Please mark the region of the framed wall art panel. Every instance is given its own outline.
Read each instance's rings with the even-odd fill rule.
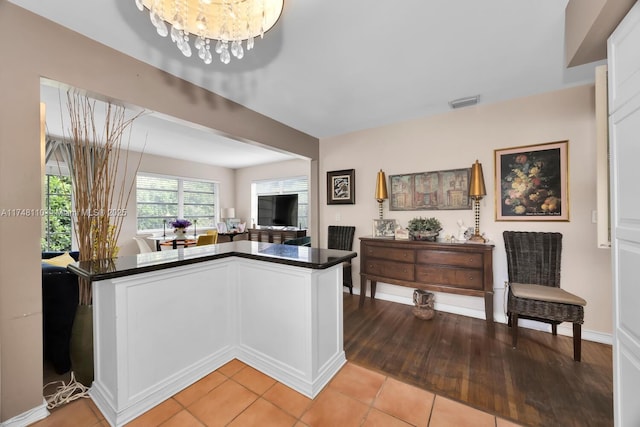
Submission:
[[[390,201],[390,210],[394,211],[413,210],[460,210],[472,208],[472,203],[468,196],[470,173],[470,168],[416,173],[400,175],[390,175],[391,196]]]

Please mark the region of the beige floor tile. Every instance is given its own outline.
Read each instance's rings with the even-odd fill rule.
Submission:
[[[182,410],[165,422],[159,425],[162,427],[205,427],[205,425],[195,418],[191,413],[186,410]]]
[[[178,393],[173,398],[185,407],[190,405],[197,400],[201,398],[220,384],[227,380],[227,377],[216,371],[215,371]]]
[[[411,425],[399,419],[378,410],[374,408],[371,408],[370,412],[369,412],[365,421],[361,427],[412,427]]]
[[[83,398],[74,401],[70,403],[52,410],[50,415],[48,417],[33,424],[36,427],[82,427],[96,425],[100,420],[92,410],[88,400]]]
[[[434,394],[388,377],[372,406],[388,414],[398,418],[410,424],[418,426],[426,426],[433,402]]]
[[[233,377],[231,378],[249,389],[259,395],[261,395],[276,383],[276,380],[266,375],[252,367],[248,366],[231,376]]]
[[[331,388],[326,388],[316,397],[310,407],[301,418],[301,421],[312,427],[336,426],[345,427],[355,427],[360,425],[369,409],[368,406],[349,396],[341,393]]]
[[[386,378],[384,375],[371,371],[347,362],[331,381],[329,386],[341,392],[357,399],[368,405],[372,403],[380,389]]]
[[[221,367],[216,371],[228,377],[232,376],[242,369],[248,366],[237,359],[233,359]]]
[[[223,426],[230,422],[259,397],[256,394],[232,380],[227,380],[187,408],[196,418],[208,426]]]
[[[147,412],[136,418],[126,425],[129,427],[140,427],[157,426],[164,422],[183,409],[181,405],[176,401],[174,399],[170,398]]]
[[[263,397],[296,418],[299,418],[310,405],[312,400],[296,391],[280,383],[277,383],[264,393]]]
[[[496,418],[496,427],[522,427],[521,425],[511,421],[500,418]]]
[[[448,427],[452,426],[465,427],[495,427],[496,423],[495,416],[438,395],[435,399],[431,416],[429,427]]]
[[[249,426],[272,427],[291,427],[296,421],[296,419],[265,399],[259,398],[229,424],[229,427],[245,427]]]

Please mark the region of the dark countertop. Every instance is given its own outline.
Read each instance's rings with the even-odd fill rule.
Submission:
[[[103,280],[126,276],[229,257],[238,257],[313,269],[325,269],[358,256],[356,252],[257,242],[243,240],[233,242],[148,253],[103,260],[74,262],[68,266],[68,270],[83,278],[93,281]]]

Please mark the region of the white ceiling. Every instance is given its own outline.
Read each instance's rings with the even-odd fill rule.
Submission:
[[[564,11],[568,0],[414,0],[392,1],[352,0],[286,0],[282,18],[245,57],[225,65],[216,60],[210,65],[203,64],[197,57],[185,58],[169,39],[157,36],[146,12],[139,12],[132,0],[55,0],[9,0],[20,6],[122,52],[221,95],[294,128],[320,138],[448,111],[450,100],[479,94],[482,105],[593,82],[595,63],[567,69],[564,65]],[[197,143],[200,138],[220,138],[210,130],[195,129],[186,133],[181,129],[177,135]],[[149,126],[160,127],[160,119],[149,118]],[[165,133],[177,123],[168,122],[162,125]]]

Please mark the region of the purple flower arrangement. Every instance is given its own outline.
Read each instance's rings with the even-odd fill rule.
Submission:
[[[183,219],[176,219],[175,221],[171,221],[169,224],[174,228],[177,229],[182,228],[186,228],[192,224],[189,220]]]

